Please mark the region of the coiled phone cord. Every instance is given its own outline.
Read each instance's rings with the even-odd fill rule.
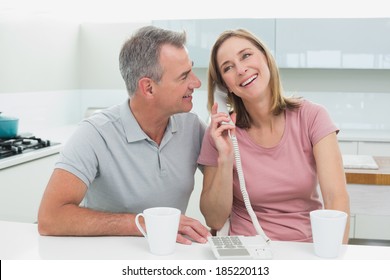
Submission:
[[[266,235],[259,223],[256,215],[251,205],[248,193],[247,192],[246,187],[243,170],[242,167],[240,154],[237,139],[235,135],[231,135],[229,129],[229,135],[232,141],[234,152],[235,161],[236,161],[237,172],[239,180],[240,188],[246,208],[254,226],[257,233],[257,234],[262,236],[266,242],[266,243],[270,243],[271,239]]]

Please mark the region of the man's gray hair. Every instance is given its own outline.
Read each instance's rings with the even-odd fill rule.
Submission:
[[[131,98],[133,96],[138,86],[138,81],[143,77],[148,77],[157,83],[162,79],[163,70],[159,62],[160,50],[163,45],[169,44],[179,48],[183,48],[186,42],[186,32],[177,32],[163,29],[153,26],[147,26],[141,28],[125,42],[120,52],[119,59],[119,65],[121,74],[125,82],[128,93]]]

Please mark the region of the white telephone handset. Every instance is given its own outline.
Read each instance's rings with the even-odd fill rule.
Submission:
[[[222,88],[217,85],[216,86],[214,93],[214,100],[217,104],[218,102],[218,112],[223,112],[229,115],[229,111],[227,105],[227,93]],[[233,124],[234,126],[234,124],[231,119],[229,123],[229,124]]]
[[[240,186],[240,188],[246,208],[258,235],[262,236],[266,242],[266,243],[270,243],[270,239],[264,232],[260,225],[256,215],[253,210],[250,201],[246,188],[244,176],[241,163],[241,159],[238,144],[237,139],[235,135],[231,135],[229,134],[233,144],[236,164],[237,170]],[[218,111],[222,112],[229,113],[227,106],[227,93],[217,85],[214,94],[214,99],[218,104]],[[229,225],[229,218],[227,222],[223,228],[224,233],[219,235],[226,235],[226,229]],[[231,120],[229,121],[233,124]]]

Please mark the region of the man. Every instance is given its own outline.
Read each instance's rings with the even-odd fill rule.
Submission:
[[[196,163],[205,129],[205,125],[196,115],[188,112],[192,109],[192,95],[195,88],[199,88],[201,83],[192,70],[192,63],[184,46],[186,40],[185,33],[178,33],[150,26],[139,29],[124,45],[119,56],[120,68],[129,96],[125,103],[107,109],[82,122],[75,133],[67,142],[56,165],[41,202],[38,217],[38,230],[41,235],[67,235],[86,236],[109,235],[141,235],[134,222],[135,215],[148,207],[163,206],[176,207],[185,212],[194,184],[194,173],[198,167]],[[177,242],[189,244],[193,241],[205,243],[209,232],[198,220],[181,215]]]

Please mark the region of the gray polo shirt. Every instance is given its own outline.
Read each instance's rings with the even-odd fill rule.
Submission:
[[[149,207],[162,206],[176,207],[185,213],[191,193],[194,187],[194,174],[198,166],[197,161],[206,125],[194,113],[183,113],[174,115],[170,119],[162,141],[159,146],[145,134],[136,121],[126,101],[122,104],[104,110],[81,122],[74,134],[69,139],[61,153],[60,159],[56,164],[56,168],[64,169],[72,173],[82,180],[88,187],[84,202],[84,206],[92,209],[113,212],[119,212],[138,213]]]

